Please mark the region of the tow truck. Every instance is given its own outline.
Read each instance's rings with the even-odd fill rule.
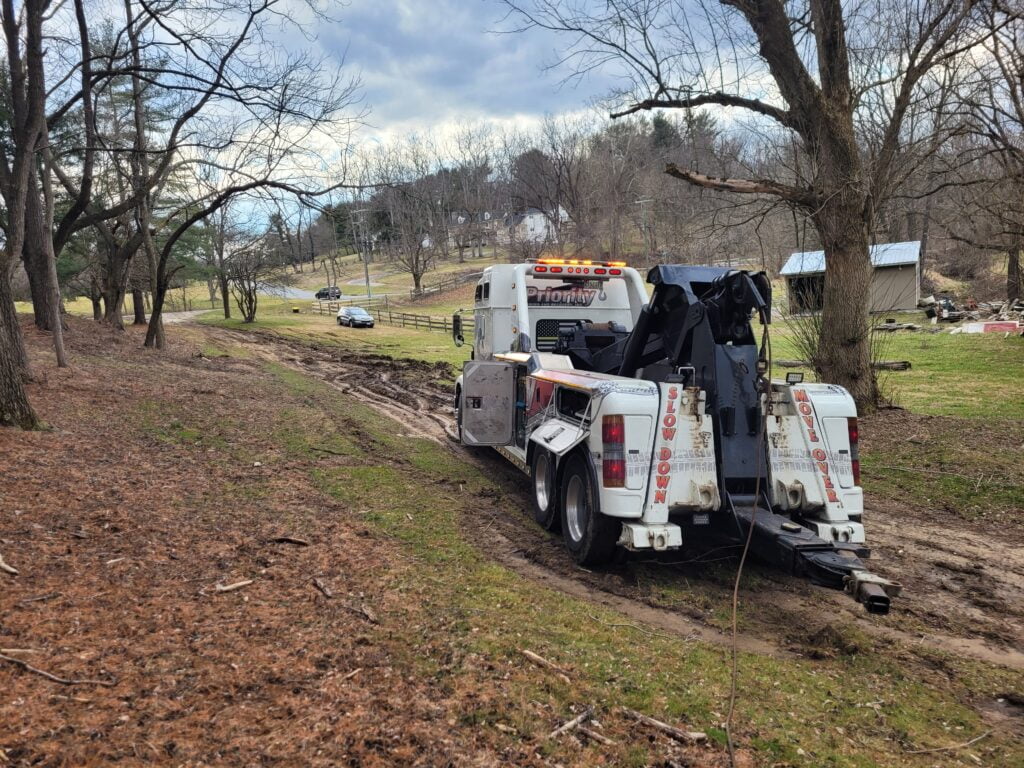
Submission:
[[[859,460],[857,411],[851,395],[839,385],[806,382],[796,371],[781,381],[768,381],[768,327],[771,321],[771,285],[766,273],[688,265],[659,265],[649,270],[650,296],[638,271],[619,261],[541,258],[525,263],[486,267],[475,289],[472,353],[455,385],[455,409],[459,440],[466,446],[490,446],[530,477],[534,518],[544,529],[561,532],[566,547],[580,565],[602,566],[619,550],[663,552],[709,537],[748,541],[753,554],[815,584],[844,590],[873,613],[885,614],[901,586],[867,570]],[[462,314],[452,317],[455,344],[464,344]],[[756,316],[763,330],[759,346],[752,321]]]

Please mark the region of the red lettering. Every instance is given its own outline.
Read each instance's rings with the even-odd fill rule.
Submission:
[[[826,453],[822,449],[818,448],[813,450],[812,453],[813,458],[817,461],[826,461],[827,457]]]
[[[675,429],[667,429],[667,428],[662,431],[664,441],[669,441],[673,440],[675,435],[676,431]]]
[[[662,461],[668,461],[671,457],[672,453],[670,449],[666,447],[662,447],[660,451],[659,460]]]
[[[805,416],[813,414],[813,410],[811,406],[807,403],[801,403],[798,407],[801,414],[805,415]]]
[[[673,386],[668,389],[668,397],[671,401],[678,397],[678,387]]]
[[[655,492],[655,503],[666,503],[666,491],[659,490]]]
[[[657,470],[659,474],[664,475],[668,475],[671,470],[671,465],[667,462],[661,462],[658,466]]]
[[[818,461],[818,466],[819,470],[822,474],[827,476],[829,473],[829,468],[827,462]]]
[[[803,419],[806,425],[809,429],[813,429],[814,425],[814,421],[813,416],[802,416]]]
[[[808,431],[808,433],[810,442],[819,442],[818,436],[815,431],[812,429]]]
[[[676,423],[676,416],[668,412],[663,419],[663,425],[666,427],[674,427]]]
[[[805,391],[801,390],[793,390],[794,399],[798,402],[808,402],[809,399]]]
[[[666,409],[666,413],[674,413],[675,411],[675,402],[670,400],[667,405]]]
[[[667,489],[669,484],[670,478],[668,475],[657,475],[656,478],[656,482],[657,488],[662,489]]]
[[[824,484],[826,488],[826,489],[830,489],[834,488],[834,485],[830,477],[826,475],[824,479]]]
[[[834,490],[827,490],[827,494],[829,502],[838,503],[838,496]]]

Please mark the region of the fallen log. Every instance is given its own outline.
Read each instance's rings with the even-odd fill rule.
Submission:
[[[910,370],[912,366],[910,361],[878,361],[871,363],[874,370],[892,370],[899,371]],[[773,360],[771,365],[786,368],[814,368],[810,362],[802,360]]]

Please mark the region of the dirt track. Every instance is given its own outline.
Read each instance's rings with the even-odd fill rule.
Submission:
[[[748,650],[774,654],[830,652],[835,649],[815,647],[838,620],[882,640],[897,640],[910,647],[933,648],[1020,670],[1024,667],[1024,538],[1020,529],[992,531],[960,520],[938,519],[923,510],[886,508],[883,501],[869,497],[866,519],[875,570],[903,584],[905,591],[888,617],[869,616],[848,597],[754,566],[759,585],[746,596],[752,620],[740,643]],[[448,365],[350,353],[331,347],[289,340],[273,334],[207,329],[206,333],[227,343],[244,344],[249,354],[312,374],[396,420],[407,435],[436,440],[464,453],[466,459],[508,479],[507,493],[468,524],[487,534],[477,537],[478,545],[507,567],[562,591],[614,607],[639,622],[661,631],[720,642],[727,636],[712,625],[706,604],[725,604],[732,561],[710,572],[703,564],[706,552],[689,553],[681,559],[653,563],[629,559],[610,571],[594,574],[574,566],[556,538],[544,534],[530,521],[528,491],[521,475],[492,452],[471,452],[452,444],[453,420]],[[653,579],[681,579],[702,598],[694,604],[663,608],[647,584]],[[867,418],[863,429],[872,430],[876,422]]]

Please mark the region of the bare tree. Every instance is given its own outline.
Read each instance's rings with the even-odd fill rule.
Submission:
[[[884,0],[849,5],[838,0],[805,0],[791,5],[778,0],[698,0],[688,5],[652,0],[610,0],[597,6],[574,0],[505,0],[524,27],[565,33],[570,41],[564,58],[579,74],[602,66],[621,76],[623,85],[612,97],[621,105],[614,117],[655,109],[719,108],[744,113],[799,148],[800,166],[768,177],[720,178],[669,162],[665,172],[689,184],[730,193],[777,198],[811,220],[827,259],[821,332],[813,362],[820,377],[845,386],[863,407],[874,404],[878,389],[870,365],[868,310],[871,269],[868,248],[877,210],[898,180],[898,159],[911,141],[918,149],[940,146],[943,127],[931,121],[924,131],[911,120],[936,92],[936,72],[968,51],[989,34],[979,22],[979,3],[969,0]]]

